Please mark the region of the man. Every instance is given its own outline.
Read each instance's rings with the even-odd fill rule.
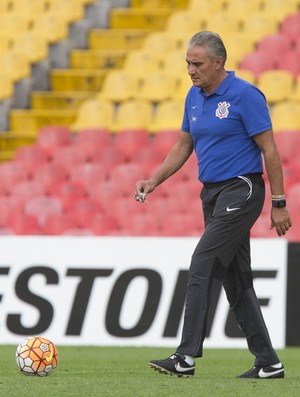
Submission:
[[[234,72],[227,72],[224,67],[227,55],[224,45],[218,34],[211,32],[199,32],[192,37],[188,46],[186,59],[188,71],[193,84],[187,95],[181,132],[176,143],[167,156],[159,170],[150,179],[136,183],[135,200],[144,202],[148,194],[179,169],[187,160],[194,149],[198,159],[200,181],[204,184],[201,194],[205,223],[205,230],[192,256],[189,272],[182,339],[175,353],[167,359],[150,361],[150,366],[163,373],[187,377],[193,376],[195,369],[194,358],[201,357],[213,279],[218,279],[222,281],[228,300],[240,327],[245,334],[250,352],[255,356],[254,366],[248,371],[238,377],[243,378],[284,378],[284,369],[272,345],[253,286],[252,270],[250,264],[250,230],[260,214],[264,203],[265,188],[262,176],[263,171],[262,160],[263,155],[272,195],[271,228],[275,228],[279,236],[283,236],[292,225],[287,209],[284,193],[282,167],[273,137],[272,126],[265,97],[256,87],[236,77]]]

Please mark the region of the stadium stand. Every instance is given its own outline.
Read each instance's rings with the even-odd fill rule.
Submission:
[[[94,235],[171,235],[198,236],[204,230],[199,198],[200,185],[197,181],[196,159],[193,155],[183,168],[149,197],[150,205],[140,205],[132,199],[135,181],[148,175],[158,167],[166,154],[176,140],[180,126],[185,95],[191,84],[186,72],[185,51],[187,41],[194,32],[203,29],[217,30],[224,39],[228,52],[227,69],[235,69],[238,76],[256,84],[265,92],[269,104],[274,126],[275,136],[283,162],[287,196],[299,197],[300,171],[299,150],[300,124],[299,116],[300,80],[299,53],[300,45],[299,0],[257,0],[249,2],[244,0],[79,0],[64,3],[59,0],[1,0],[0,5],[0,58],[2,66],[0,101],[0,160],[6,160],[0,166],[0,234]],[[270,227],[270,201],[268,195],[263,213],[251,232],[253,237],[273,237]],[[287,238],[300,241],[300,228],[292,227]],[[299,217],[297,208],[290,208],[295,225]]]

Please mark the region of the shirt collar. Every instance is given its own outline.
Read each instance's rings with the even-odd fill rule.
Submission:
[[[224,95],[224,94],[232,82],[235,77],[235,72],[233,71],[225,71],[229,74],[227,76],[221,83],[214,92],[212,92],[209,96],[213,95],[214,94],[220,95]],[[206,96],[205,92],[201,88],[200,93],[205,96]]]

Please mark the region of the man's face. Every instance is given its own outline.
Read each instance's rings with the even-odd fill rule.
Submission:
[[[203,89],[206,91],[210,92],[217,83],[218,85],[218,76],[222,61],[221,57],[214,58],[214,59],[208,56],[208,51],[206,47],[202,47],[196,46],[188,49],[186,59],[188,69],[188,73],[192,79],[193,85]]]

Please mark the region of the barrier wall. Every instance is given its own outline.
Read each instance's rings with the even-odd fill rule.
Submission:
[[[188,268],[193,250],[198,240],[194,238],[180,238],[54,237],[0,237],[0,344],[17,343],[26,335],[43,335],[62,345],[120,345],[176,347],[180,339]],[[296,316],[299,293],[295,284],[299,281],[295,277],[299,272],[295,264],[297,260],[290,254],[287,240],[277,239],[255,239],[251,240],[252,252],[252,263],[256,290],[275,348],[283,348],[286,344],[299,345],[299,334],[294,333],[294,321],[299,321]],[[216,284],[213,294],[205,347],[246,347],[246,343],[232,316],[224,293],[220,285]],[[300,246],[296,244],[291,248],[298,258]]]

